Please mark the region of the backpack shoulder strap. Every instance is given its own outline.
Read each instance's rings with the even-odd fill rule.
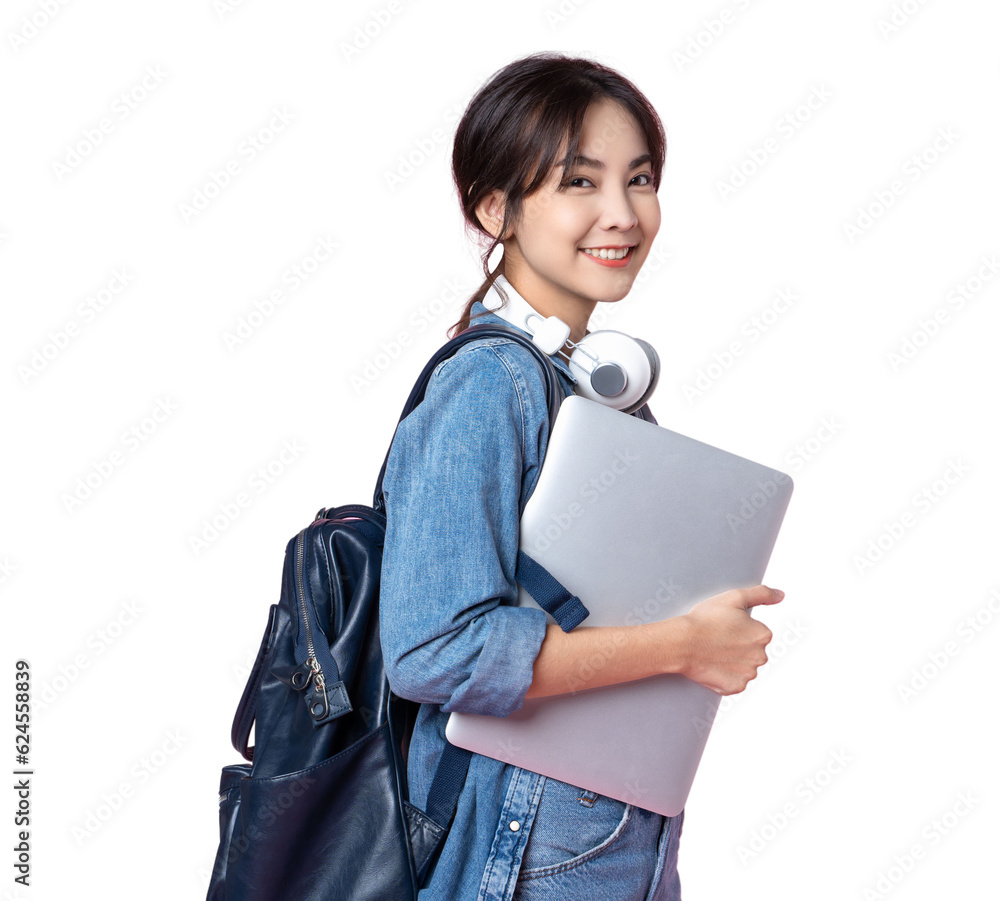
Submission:
[[[430,359],[418,377],[401,413],[396,428],[423,399],[430,378],[439,363],[452,355],[459,347],[472,340],[493,337],[509,338],[529,349],[536,358],[544,375],[550,426],[554,421],[562,399],[562,395],[555,367],[545,354],[527,337],[515,329],[502,326],[472,326],[444,344]],[[385,505],[382,486],[392,441],[387,451],[379,473],[372,505],[377,512],[385,514]]]

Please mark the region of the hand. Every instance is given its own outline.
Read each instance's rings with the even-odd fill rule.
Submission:
[[[779,603],[784,596],[784,592],[761,585],[750,588],[729,590],[700,602],[679,618],[685,622],[686,638],[681,673],[724,696],[742,692],[750,680],[756,677],[757,671],[768,659],[764,649],[774,635],[769,628],[752,617],[749,609],[756,605]]]

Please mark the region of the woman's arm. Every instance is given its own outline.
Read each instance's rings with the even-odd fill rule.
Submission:
[[[418,702],[439,704],[443,711],[505,716],[521,706],[546,629],[546,614],[541,609],[517,606],[516,570],[521,496],[525,471],[540,464],[539,432],[547,420],[544,389],[527,351],[515,345],[472,341],[440,365],[430,379],[424,400],[400,423],[388,459],[383,484],[386,500],[387,522],[380,587],[380,636],[389,684],[396,694]]]
[[[772,636],[769,629],[748,615],[746,607],[781,600],[766,587],[727,592],[701,602],[685,615],[654,623],[617,627],[579,627],[568,634],[546,623],[546,614],[538,608],[517,606],[516,561],[520,514],[518,504],[528,447],[537,467],[538,435],[525,426],[540,423],[545,406],[543,391],[496,348],[474,343],[442,364],[430,381],[425,399],[399,426],[388,461],[383,484],[388,510],[380,595],[380,633],[389,682],[394,692],[411,700],[440,704],[443,710],[504,716],[520,708],[525,697],[543,697],[643,678],[660,673],[679,672],[726,695],[742,690],[766,658],[763,649]]]
[[[550,623],[534,664],[533,677],[525,698],[544,697],[635,680],[665,673],[680,673],[724,695],[741,692],[767,659],[764,648],[773,635],[766,625],[752,618],[748,611],[753,605],[778,603],[784,593],[762,585],[752,588],[727,591],[698,603],[686,614],[652,623],[617,627],[578,627],[568,634]]]

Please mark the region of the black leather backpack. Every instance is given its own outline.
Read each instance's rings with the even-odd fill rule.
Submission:
[[[406,758],[418,704],[393,694],[386,678],[379,636],[379,589],[386,520],[382,483],[389,452],[378,476],[372,507],[354,504],[324,509],[286,545],[279,602],[271,605],[265,633],[232,726],[232,743],[248,762],[223,767],[219,798],[220,840],[207,901],[413,901],[451,824],[472,754],[448,744],[433,781],[426,811],[408,801]],[[442,346],[425,366],[405,404],[400,422],[420,403],[433,369],[465,342],[484,337],[510,337],[530,349],[540,363],[546,382],[550,427],[563,395],[552,362],[521,333],[501,326],[473,326]],[[588,615],[585,607],[530,557],[519,551],[516,579],[567,631]],[[249,746],[250,731],[255,722],[255,745]]]

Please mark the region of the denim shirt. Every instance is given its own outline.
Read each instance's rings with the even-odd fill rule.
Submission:
[[[382,480],[387,518],[380,595],[380,632],[389,683],[395,694],[421,703],[407,755],[410,801],[423,809],[445,740],[444,729],[451,711],[502,716],[520,709],[533,677],[533,665],[546,631],[547,617],[541,609],[517,606],[516,562],[520,514],[537,481],[550,428],[544,386],[538,363],[528,351],[505,337],[472,340],[435,368],[421,403],[398,425]],[[595,897],[593,879],[601,879],[603,900],[642,898],[664,869],[670,820],[680,819],[663,817],[479,754],[474,754],[448,837],[420,892],[418,901],[510,901],[512,897],[573,899]],[[564,395],[572,394],[575,380],[562,356],[551,355]],[[478,302],[472,306],[473,324],[512,326]],[[633,842],[645,841],[649,848],[628,850],[620,837],[631,820]],[[599,854],[606,847],[626,855],[606,862]],[[612,883],[617,872],[623,890],[615,895]]]

